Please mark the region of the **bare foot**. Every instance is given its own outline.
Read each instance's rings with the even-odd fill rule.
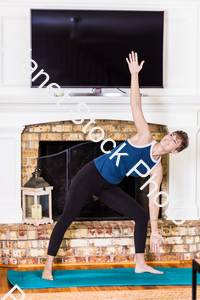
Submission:
[[[45,270],[45,268],[42,274],[42,278],[45,279],[49,280],[53,280],[53,278],[52,274],[50,270]]]
[[[141,264],[143,265],[139,264],[136,264],[135,271],[135,273],[142,273],[147,272],[155,274],[163,274],[164,272],[157,270],[151,267],[146,264]]]

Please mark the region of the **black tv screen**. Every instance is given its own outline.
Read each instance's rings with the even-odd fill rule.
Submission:
[[[130,87],[130,75],[126,59],[132,50],[138,53],[139,61],[146,60],[143,69],[140,73],[140,87],[163,87],[163,44],[164,12],[160,11],[114,11],[92,10],[49,10],[33,9],[31,12],[31,37],[32,59],[38,64],[38,68],[32,75],[32,79],[41,68],[51,77],[44,87],[51,83],[56,83],[61,87],[89,87],[93,88],[102,87],[122,87],[126,88]],[[38,87],[44,80],[45,75],[41,75],[32,82],[32,87]]]

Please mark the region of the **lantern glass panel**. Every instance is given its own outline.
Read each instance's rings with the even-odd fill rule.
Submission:
[[[50,217],[49,214],[49,195],[41,195],[37,197],[38,199],[38,203],[41,204],[42,208],[42,217],[48,218]]]
[[[30,195],[25,195],[25,217],[28,218],[32,218],[31,206],[34,205],[34,196]]]

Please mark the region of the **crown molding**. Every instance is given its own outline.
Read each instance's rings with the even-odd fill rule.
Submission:
[[[182,9],[186,7],[190,9],[200,6],[200,0],[150,0],[152,1],[146,0],[127,0],[122,2],[118,0],[110,0],[109,2],[105,0],[93,1],[95,0],[89,0],[85,1],[81,0],[74,0],[73,2],[68,0],[60,0],[55,2],[55,1],[44,0],[42,1],[38,0],[30,1],[8,0],[10,1],[2,0],[1,3],[2,6],[11,6],[11,5],[35,7],[42,8],[42,7],[47,8],[69,8],[80,9],[84,8],[91,9],[106,9],[136,9],[147,9],[151,10],[172,7],[176,9]]]

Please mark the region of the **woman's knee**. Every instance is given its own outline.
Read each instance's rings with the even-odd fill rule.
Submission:
[[[149,215],[143,208],[142,210],[138,216],[137,220],[136,221],[137,223],[141,223],[143,226],[145,224],[147,226],[149,219]]]

